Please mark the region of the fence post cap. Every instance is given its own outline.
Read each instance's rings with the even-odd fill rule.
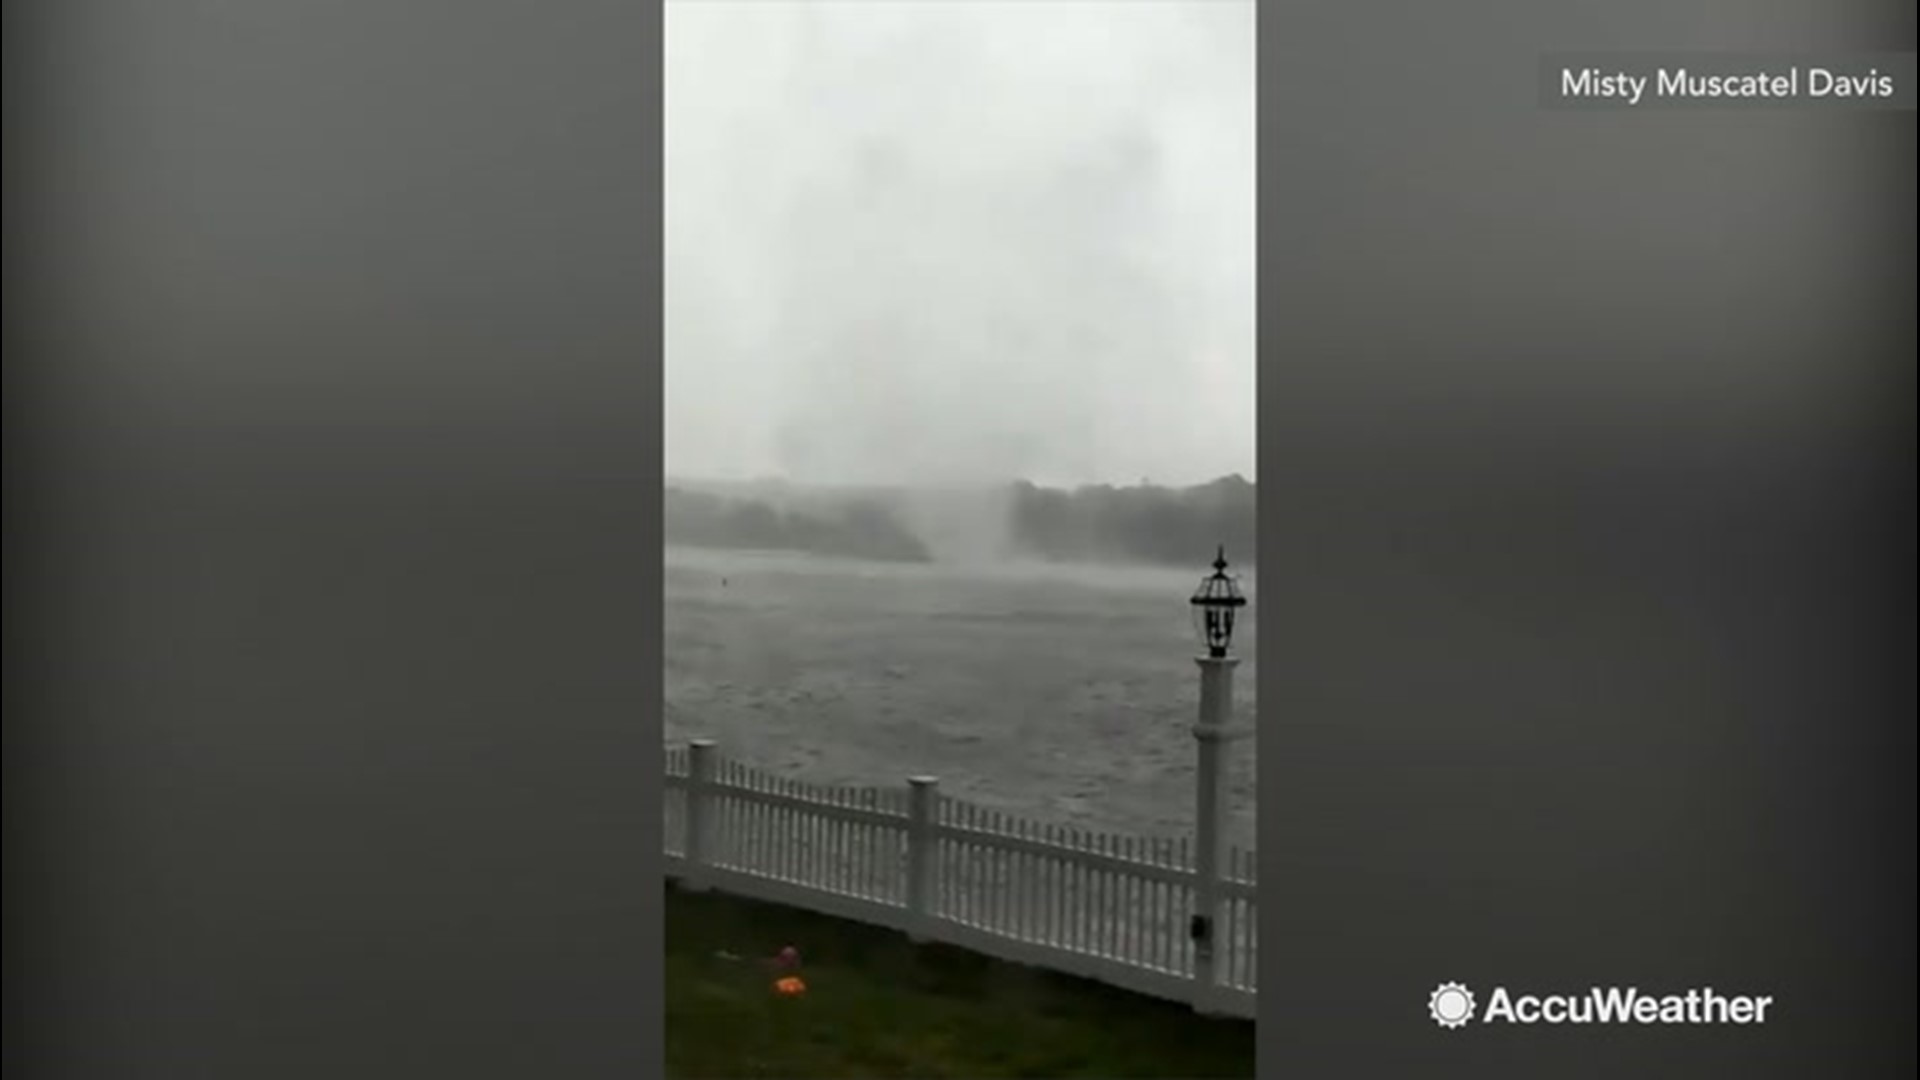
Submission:
[[[694,738],[689,740],[689,746],[693,748],[711,748],[717,746],[716,740],[709,738]]]
[[[930,786],[938,784],[938,778],[930,775],[916,775],[908,778],[908,782],[912,785],[917,786]]]

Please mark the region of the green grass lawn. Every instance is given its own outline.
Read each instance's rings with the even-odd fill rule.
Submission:
[[[916,946],[895,932],[798,910],[715,894],[688,894],[668,887],[666,924],[666,1072],[675,1078],[940,1077],[1253,1077],[1255,1031],[1251,1022],[1201,1019],[1188,1008],[942,946]],[[774,994],[768,959],[788,944],[799,949],[808,993],[795,999]]]

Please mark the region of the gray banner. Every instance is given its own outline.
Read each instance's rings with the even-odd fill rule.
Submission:
[[[1582,110],[1761,109],[1912,111],[1915,107],[1916,55],[1912,52],[1859,54],[1643,53],[1559,53],[1542,56],[1538,78],[1540,99],[1546,108]]]

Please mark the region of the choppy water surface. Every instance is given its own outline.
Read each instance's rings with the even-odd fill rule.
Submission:
[[[1197,703],[1196,647],[1187,600],[1206,567],[1188,573],[1158,569],[1016,565],[889,565],[783,555],[676,549],[665,556],[666,734],[671,743],[702,735],[719,739],[724,754],[818,783],[893,784],[914,773],[934,773],[948,794],[1044,821],[1145,834],[1180,834],[1192,829],[1195,743],[1189,731]],[[1245,844],[1253,839],[1255,740],[1234,743],[1227,793],[1231,838]],[[1253,618],[1236,634],[1238,719],[1252,722],[1256,696]],[[1250,574],[1241,583],[1258,610]]]

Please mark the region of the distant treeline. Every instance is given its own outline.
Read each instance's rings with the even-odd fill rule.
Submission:
[[[1024,482],[1014,484],[1009,529],[1015,548],[1026,554],[1059,560],[1121,560],[1176,564],[1205,563],[1222,543],[1235,563],[1251,564],[1255,561],[1256,487],[1237,474],[1191,488],[1087,486],[1069,491],[1043,488]]]
[[[932,559],[925,543],[899,521],[890,508],[874,500],[856,500],[838,508],[802,511],[778,508],[757,499],[719,496],[669,487],[665,491],[664,522],[666,542],[698,547],[773,550],[898,562],[926,562]]]
[[[1013,484],[974,509],[967,509],[969,495],[948,512],[995,517],[1005,507],[1005,546],[1008,554],[1053,560],[1139,562],[1187,566],[1205,563],[1222,543],[1235,564],[1255,564],[1256,486],[1237,475],[1189,488],[1085,486],[1070,490],[1043,488],[1024,481]],[[904,491],[838,492],[803,489],[718,493],[671,486],[665,489],[665,536],[669,543],[696,547],[771,550],[899,562],[932,562],[932,547],[908,520],[943,541],[945,524]],[[922,501],[951,502],[955,496],[920,493]]]

